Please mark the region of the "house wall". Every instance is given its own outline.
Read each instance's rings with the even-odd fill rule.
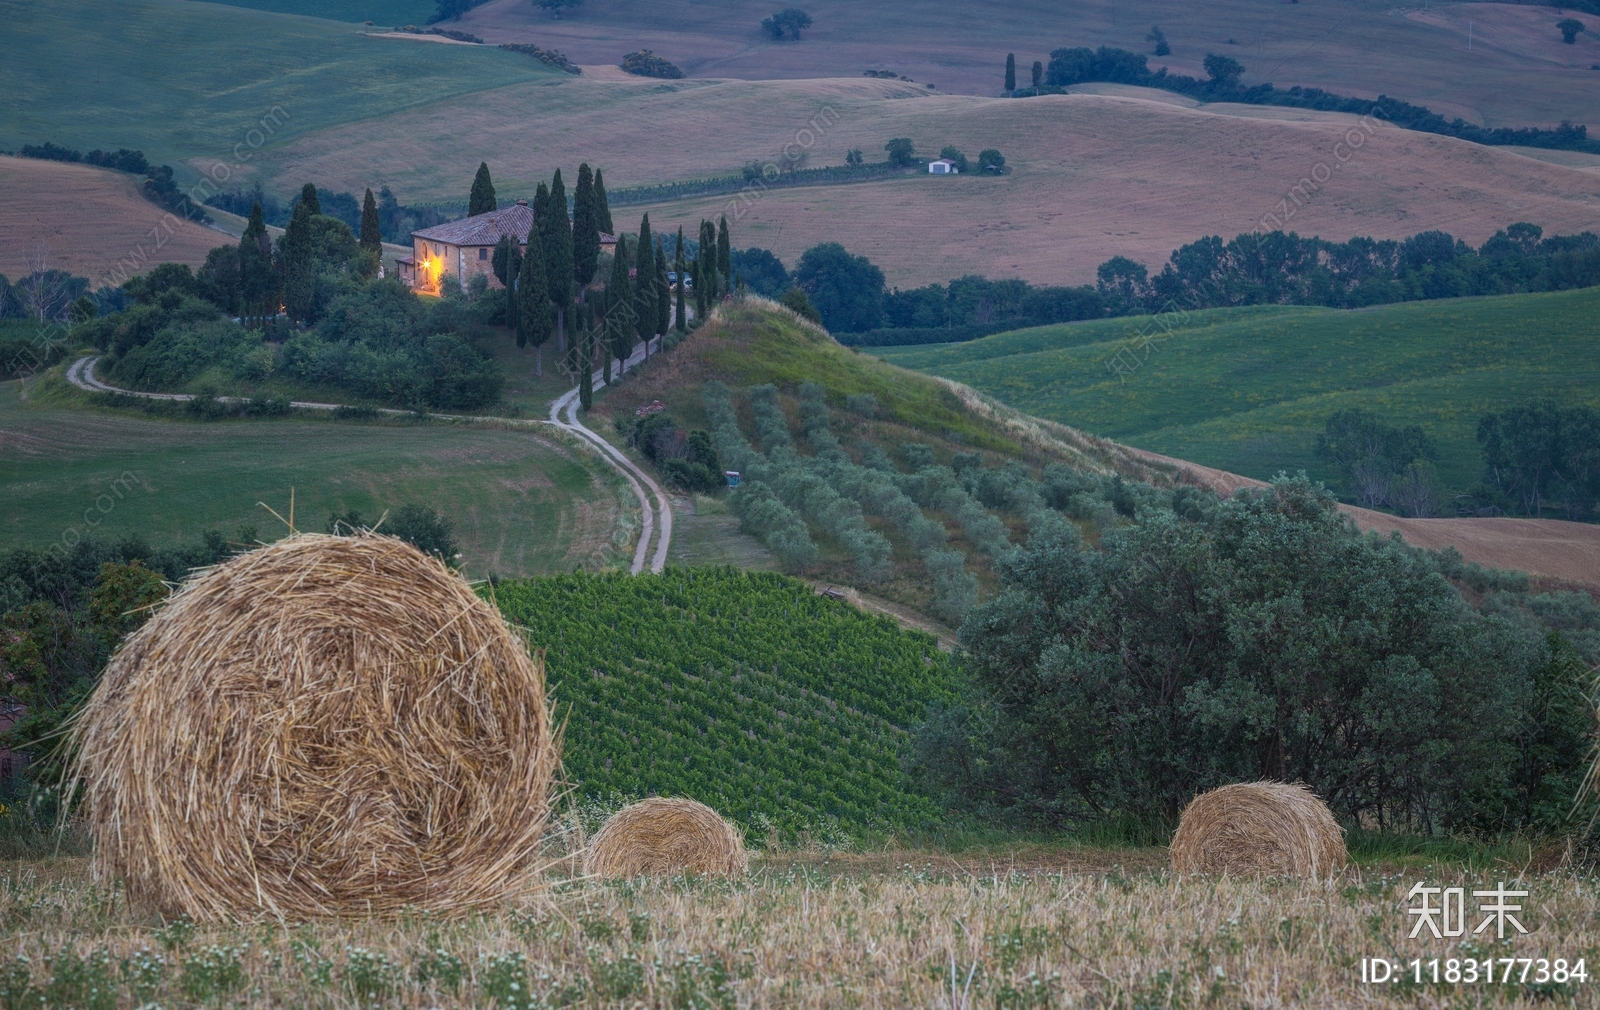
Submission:
[[[491,288],[502,287],[493,270],[493,247],[458,246],[433,240],[414,239],[413,256],[418,266],[415,290],[438,294],[437,286],[438,278],[444,273],[455,274],[464,292],[472,276],[485,273]],[[422,270],[423,263],[431,264],[442,261],[442,269],[436,272]]]

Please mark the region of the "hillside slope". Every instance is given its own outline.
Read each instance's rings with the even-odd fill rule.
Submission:
[[[969,384],[1015,407],[1142,448],[1260,480],[1297,469],[1331,482],[1338,476],[1315,453],[1315,438],[1329,415],[1344,408],[1370,409],[1394,425],[1418,424],[1438,443],[1440,475],[1447,485],[1464,492],[1478,481],[1482,463],[1475,433],[1481,415],[1544,396],[1569,405],[1600,406],[1600,345],[1594,338],[1600,288],[1566,292],[1406,303],[1355,311],[1294,307],[1257,307],[1194,312],[1168,332],[1154,329],[1146,316],[1019,330],[962,344],[875,349],[886,360]],[[1107,369],[1107,362],[1130,346],[1142,326],[1159,335],[1137,370],[1123,377]]]
[[[1152,70],[1166,64],[1176,73],[1204,76],[1201,62],[1208,51],[1230,55],[1247,65],[1246,82],[1313,86],[1371,97],[1384,93],[1434,107],[1439,113],[1497,125],[1583,121],[1594,115],[1592,63],[1600,59],[1600,40],[1590,36],[1564,46],[1553,26],[1563,15],[1548,7],[1493,4],[1396,6],[1379,0],[1345,0],[1300,4],[1223,0],[1202,4],[1170,0],[1097,0],[1021,7],[998,0],[877,5],[821,0],[805,5],[815,22],[799,42],[769,40],[758,25],[777,8],[755,0],[738,0],[712,5],[690,0],[620,0],[563,11],[557,20],[523,0],[494,0],[464,15],[461,26],[492,41],[535,42],[567,52],[579,63],[616,63],[629,49],[652,48],[693,75],[761,79],[859,75],[866,69],[887,69],[954,93],[992,95],[1001,91],[1004,54],[1016,52],[1019,82],[1026,87],[1029,65],[1059,47],[1107,45],[1150,54],[1145,36],[1152,24],[1162,27],[1174,52],[1151,60]],[[1467,53],[1466,20],[1475,20],[1473,50]]]
[[[228,235],[171,215],[139,193],[139,180],[130,174],[82,165],[0,156],[0,273],[14,280],[28,270],[28,258],[47,249],[52,267],[90,278],[92,288],[114,282],[113,277],[145,272],[154,263],[175,262],[199,266],[211,248],[233,242]]]

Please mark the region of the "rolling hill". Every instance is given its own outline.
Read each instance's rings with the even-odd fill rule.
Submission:
[[[235,241],[229,235],[170,215],[139,193],[139,179],[129,174],[82,165],[0,156],[0,247],[0,273],[13,279],[28,271],[28,259],[41,249],[47,249],[53,266],[90,279],[92,287],[111,282],[113,275],[127,275],[117,264],[139,264],[131,273],[142,273],[157,262],[175,262],[199,266],[212,248]]]
[[[1600,347],[1593,338],[1600,290],[1399,304],[1355,311],[1292,307],[1262,307],[1194,312],[1154,345],[1136,372],[1120,378],[1106,367],[1150,317],[1107,320],[998,334],[971,343],[875,350],[884,359],[969,384],[1015,407],[1125,443],[1257,479],[1303,469],[1312,477],[1332,481],[1338,476],[1314,455],[1315,437],[1329,414],[1351,406],[1371,410],[1397,425],[1418,424],[1439,443],[1441,479],[1463,492],[1477,482],[1482,464],[1474,434],[1480,415],[1538,397],[1600,407]]]
[[[1016,100],[938,95],[912,84],[862,78],[801,81],[593,80],[585,77],[511,87],[301,137],[262,156],[261,171],[284,193],[310,178],[337,189],[360,188],[378,165],[407,200],[460,200],[480,159],[487,159],[502,195],[527,195],[559,165],[569,175],[581,160],[603,168],[608,189],[737,173],[750,160],[778,163],[803,130],[810,166],[840,164],[851,147],[878,161],[889,137],[907,137],[925,154],[952,143],[973,156],[987,146],[1001,150],[1013,172],[1003,177],[917,175],[876,182],[757,191],[750,199],[728,196],[616,209],[619,227],[632,228],[647,210],[659,234],[726,213],[738,245],[773,249],[791,266],[805,248],[832,239],[883,267],[892,285],[914,286],[974,273],[1049,283],[1091,283],[1098,264],[1122,254],[1157,268],[1176,247],[1205,235],[1247,233],[1259,223],[1342,241],[1356,235],[1396,239],[1437,227],[1477,244],[1515,220],[1529,220],[1554,234],[1600,228],[1600,175],[1517,152],[1382,126],[1345,162],[1333,153],[1357,120],[1348,115],[1231,105],[1195,106],[1146,89]],[[437,153],[426,160],[409,157],[419,138],[429,138]]]
[[[1313,86],[1370,98],[1381,92],[1487,125],[1554,125],[1564,117],[1582,123],[1594,117],[1594,62],[1600,62],[1600,40],[1591,35],[1572,47],[1562,44],[1553,24],[1564,15],[1549,7],[1487,4],[1400,6],[1376,0],[1265,4],[1243,0],[1195,4],[1172,0],[1090,0],[1082,3],[1029,6],[1025,12],[998,0],[959,3],[861,4],[824,0],[805,5],[815,22],[800,41],[772,42],[758,26],[776,7],[751,0],[710,5],[694,0],[611,0],[563,12],[556,20],[523,0],[494,0],[464,15],[459,26],[495,42],[532,42],[562,50],[579,63],[614,64],[629,50],[649,47],[697,77],[774,78],[857,77],[865,70],[891,70],[950,93],[996,95],[1001,88],[1005,53],[1016,52],[1020,84],[1026,86],[1029,65],[1059,47],[1107,45],[1150,54],[1145,36],[1153,23],[1164,29],[1173,54],[1151,58],[1151,66],[1202,77],[1201,61],[1209,51],[1232,56],[1247,66],[1246,83]],[[1473,49],[1467,52],[1466,20],[1475,21]]]

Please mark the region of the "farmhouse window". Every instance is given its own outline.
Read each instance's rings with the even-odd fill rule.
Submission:
[[[487,249],[480,247],[478,250],[478,260],[487,260]]]

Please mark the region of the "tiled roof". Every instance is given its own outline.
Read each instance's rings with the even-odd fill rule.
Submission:
[[[502,236],[510,235],[520,243],[525,242],[533,223],[532,207],[519,203],[508,207],[413,232],[413,237],[459,246],[494,246]]]

